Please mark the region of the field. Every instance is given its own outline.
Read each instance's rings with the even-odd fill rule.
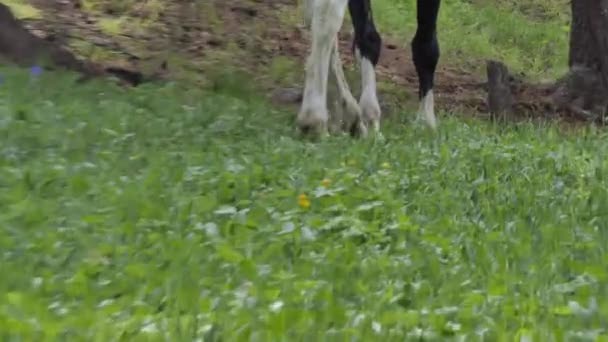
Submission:
[[[294,131],[294,107],[271,104],[263,92],[269,84],[293,85],[300,81],[290,57],[267,64],[263,70],[244,70],[237,64],[213,70],[212,62],[228,56],[221,44],[201,68],[207,71],[201,86],[191,86],[198,76],[126,89],[102,80],[79,83],[75,74],[46,71],[39,75],[17,68],[0,67],[0,275],[0,338],[4,341],[401,341],[405,340],[512,341],[608,341],[608,255],[608,164],[601,152],[608,148],[607,132],[589,125],[571,129],[558,122],[521,121],[497,124],[448,108],[442,109],[439,130],[434,133],[412,121],[414,102],[386,80],[385,97],[395,92],[396,101],[383,124],[384,138],[355,140],[339,135],[314,143],[300,139]],[[444,75],[459,66],[466,75],[479,75],[474,62],[495,54],[538,79],[558,75],[565,62],[567,15],[555,8],[567,6],[561,1],[502,2],[499,6],[464,0],[447,3],[442,18],[446,26]],[[381,27],[395,35],[411,33],[411,20],[392,15],[396,7],[413,8],[409,1],[378,0],[375,9]],[[464,44],[449,39],[467,28],[478,28]],[[21,13],[34,13],[24,5]]]

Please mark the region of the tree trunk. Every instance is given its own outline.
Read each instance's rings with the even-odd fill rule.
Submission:
[[[588,68],[600,74],[604,84],[608,84],[608,0],[574,0],[571,2],[572,16],[572,22],[570,38],[570,43],[569,64],[570,68],[581,66]]]
[[[605,124],[608,110],[608,0],[571,0],[572,20],[570,36],[569,65],[569,72],[552,87],[548,88],[537,85],[526,85],[525,89],[514,94],[514,106],[506,108],[512,113],[517,111],[517,107],[530,108],[530,100],[542,102],[549,111],[567,112],[581,119],[594,121]],[[493,75],[496,71],[495,65],[488,63],[488,104],[491,112],[498,111],[497,101],[491,101],[493,97],[510,97],[509,91],[513,92],[513,87],[499,87],[491,82]],[[536,99],[529,97],[530,93],[537,95]]]
[[[567,107],[597,121],[604,121],[608,107],[608,0],[572,0],[571,4],[572,14],[572,21],[570,39],[569,64],[570,72],[561,82],[556,93],[558,105]]]

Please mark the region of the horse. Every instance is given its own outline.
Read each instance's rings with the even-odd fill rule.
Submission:
[[[341,128],[354,136],[367,136],[369,126],[374,133],[380,133],[381,108],[378,101],[376,85],[376,67],[379,60],[383,40],[375,26],[370,0],[304,0],[305,23],[311,34],[311,42],[305,68],[305,84],[296,124],[300,131],[306,134],[312,132],[327,134],[329,117],[327,106],[328,77],[331,71],[337,88],[338,102],[344,115]],[[433,91],[435,72],[440,56],[440,51],[436,28],[441,0],[417,0],[417,28],[410,45],[412,56],[418,79],[418,89],[419,104],[418,117],[423,117],[426,123],[433,129],[438,125],[434,110],[434,98]],[[354,30],[353,50],[360,69],[361,85],[361,94],[358,102],[352,94],[345,77],[338,48],[338,33],[343,23],[347,5]]]

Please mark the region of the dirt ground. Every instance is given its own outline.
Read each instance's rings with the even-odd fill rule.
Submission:
[[[120,13],[110,6],[85,10],[79,0],[31,0],[30,2],[44,13],[43,19],[29,20],[25,24],[37,35],[66,45],[80,57],[94,59],[107,65],[114,65],[149,73],[158,71],[159,66],[168,62],[167,78],[198,75],[192,79],[202,83],[214,65],[229,64],[262,78],[270,65],[278,56],[293,61],[298,68],[290,71],[298,74],[296,87],[302,87],[301,80],[308,44],[308,36],[293,0],[211,0],[202,3],[194,1],[166,2],[161,10],[151,11],[150,6],[153,0],[143,1]],[[487,117],[485,78],[441,58],[437,71],[435,92],[437,106],[441,111],[465,113]],[[383,32],[383,45],[378,68],[378,81],[385,85],[379,92],[381,102],[392,101],[398,105],[414,105],[417,92],[417,78],[410,54],[408,42],[412,37],[391,37]],[[345,66],[352,71],[353,65],[351,26],[347,21],[340,32],[341,53]],[[545,111],[537,98],[546,94],[530,93],[522,103],[531,111]],[[118,17],[126,18],[120,30],[112,33],[102,29],[100,24]],[[268,94],[284,86],[273,82],[259,82]]]

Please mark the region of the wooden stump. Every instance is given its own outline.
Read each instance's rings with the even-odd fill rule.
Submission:
[[[486,65],[488,81],[487,85],[488,96],[487,100],[488,104],[488,108],[493,118],[507,114],[511,114],[513,111],[513,95],[511,91],[511,78],[507,67],[501,62],[492,60],[488,60]]]

